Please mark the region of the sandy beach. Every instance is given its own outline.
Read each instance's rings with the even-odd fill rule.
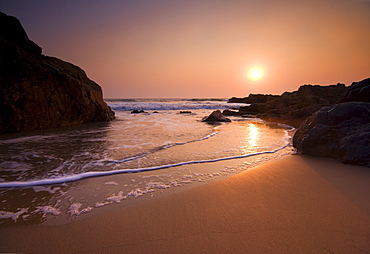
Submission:
[[[171,194],[164,195],[123,207],[117,205],[116,209],[60,226],[21,226],[0,228],[0,252],[51,253],[370,253],[370,172],[368,168],[341,164],[331,159],[309,157],[298,155],[291,155],[224,179]]]

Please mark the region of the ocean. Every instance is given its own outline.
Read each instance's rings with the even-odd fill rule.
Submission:
[[[79,216],[110,205],[145,196],[152,197],[176,188],[188,188],[200,183],[217,180],[292,153],[289,132],[295,130],[291,126],[275,123],[268,123],[258,118],[238,117],[230,117],[231,123],[208,124],[201,121],[203,117],[208,116],[213,110],[236,109],[242,104],[227,103],[227,99],[106,99],[107,104],[115,111],[116,119],[109,123],[95,123],[66,128],[23,134],[5,135],[0,140],[0,225],[7,225],[13,223],[44,223],[52,221],[69,221]],[[213,167],[203,167],[204,163],[219,163]],[[133,110],[145,112],[133,114]]]

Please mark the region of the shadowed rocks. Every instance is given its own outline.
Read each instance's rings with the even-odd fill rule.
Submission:
[[[362,102],[370,102],[370,78],[363,80],[359,82],[353,82],[351,86],[350,86],[340,102],[349,102],[353,101]]]
[[[239,99],[233,98],[228,101],[230,102],[247,103],[251,105],[247,106],[243,106],[239,108],[239,115],[250,115],[272,121],[278,120],[278,121],[298,127],[307,117],[318,111],[321,107],[331,105],[337,102],[342,97],[346,90],[345,84],[338,84],[336,85],[327,86],[311,85],[304,85],[299,88],[298,91],[290,92],[286,92],[279,96],[275,95],[260,95],[262,94],[254,95],[252,94],[247,97]]]
[[[144,113],[148,113],[143,110],[133,110],[132,109],[131,114],[137,114]]]
[[[213,123],[218,122],[231,122],[231,120],[223,115],[220,110],[215,110],[217,111],[213,111],[209,116],[203,118],[202,121],[203,122]]]
[[[88,78],[82,69],[72,64],[53,57],[41,55],[41,48],[29,39],[20,22],[15,18],[0,12],[0,47],[1,51],[0,64],[0,133],[19,132],[23,131],[40,130],[59,127],[75,125],[83,123],[102,121],[109,121],[114,119],[114,113],[104,102],[100,86]]]
[[[369,165],[370,161],[370,103],[358,102],[339,103],[333,106],[324,107],[306,120],[297,131],[293,138],[293,145],[301,153],[316,156],[331,157],[339,160],[345,163],[360,165]]]
[[[363,165],[370,166],[370,78],[357,82],[353,82],[351,86],[347,87],[343,84],[339,84],[330,86],[319,86],[305,85],[300,87],[297,91],[284,93],[280,96],[264,95],[249,95],[248,97],[239,99],[233,98],[228,102],[249,103],[249,106],[240,107],[239,112],[224,112],[229,115],[243,115],[259,117],[271,121],[278,121],[299,127],[293,138],[293,145],[300,153],[314,156],[329,157],[334,158],[348,164]]]
[[[369,95],[370,85],[370,78],[359,82],[354,82],[343,96],[340,102],[345,102],[326,107],[324,107],[307,119],[296,132],[293,138],[293,146],[297,148],[298,152],[305,154],[316,156],[332,157],[345,163],[359,165],[366,165],[370,168],[370,99]]]

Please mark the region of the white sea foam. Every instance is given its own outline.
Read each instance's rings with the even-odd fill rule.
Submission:
[[[72,204],[71,204],[69,208],[67,213],[68,213],[71,215],[69,216],[78,215],[80,214],[79,210],[82,205],[81,203],[74,203]]]
[[[113,181],[109,181],[111,182],[106,182],[105,185],[117,185],[119,184]]]
[[[118,120],[102,128],[97,127],[76,129],[68,131],[48,132],[48,134],[0,141],[0,146],[9,152],[0,155],[0,172],[12,172],[1,175],[0,188],[12,188],[59,184],[89,178],[117,174],[166,169],[181,166],[240,158],[244,158],[257,155],[274,153],[287,146],[282,144],[288,141],[287,132],[288,126],[279,126],[286,131],[282,141],[280,130],[273,134],[272,142],[264,141],[254,147],[248,146],[248,136],[243,123],[244,119],[235,118],[236,124],[219,125],[215,126],[200,123],[201,115],[207,113],[207,110],[199,110],[193,115],[185,116],[169,111],[148,115],[132,115],[125,112],[118,112]],[[238,104],[229,104],[224,100],[166,100],[138,100],[111,100],[110,103],[118,107],[135,105],[145,110],[158,105],[164,109],[186,110],[190,107],[197,109],[208,109],[214,107],[218,109],[238,107]],[[51,193],[59,190],[50,188],[45,190]],[[262,127],[262,132],[267,134],[266,127]],[[254,119],[255,124],[262,121]],[[227,144],[230,139],[231,145]]]
[[[165,189],[170,188],[170,185],[165,184],[161,182],[150,182],[146,184],[146,189],[155,189],[153,188],[161,189]]]
[[[132,197],[137,198],[149,192],[147,190],[143,190],[139,188],[136,188],[136,189],[129,192],[126,196],[127,197]]]
[[[119,191],[117,195],[113,194],[110,197],[106,198],[106,202],[115,203],[119,203],[123,200],[126,199],[126,196],[123,196],[123,191]]]
[[[130,111],[134,110],[155,111],[181,110],[183,111],[190,110],[209,109],[207,110],[218,109],[228,109],[237,108],[241,106],[245,106],[247,104],[231,103],[227,103],[227,100],[199,99],[201,100],[188,100],[184,99],[180,100],[167,99],[161,100],[136,100],[129,101],[125,100],[118,100],[114,101],[110,100],[107,100],[108,104],[113,110],[118,111]]]
[[[86,213],[90,212],[93,208],[94,207],[89,206],[85,208],[81,210],[80,209],[80,214]]]
[[[80,209],[82,205],[83,204],[75,202],[70,205],[67,212],[70,216],[77,216],[84,213],[90,212],[93,208],[94,207],[89,206],[80,210]]]
[[[74,128],[70,131],[45,132],[45,135],[0,141],[0,149],[5,152],[0,155],[0,199],[1,207],[11,207],[12,200],[8,198],[1,199],[1,193],[14,192],[21,193],[23,199],[28,199],[25,203],[31,205],[27,208],[20,208],[14,211],[0,211],[0,219],[17,220],[27,220],[31,217],[44,217],[48,219],[66,213],[73,217],[89,212],[93,209],[126,202],[144,195],[153,196],[192,183],[209,181],[242,171],[274,157],[289,153],[287,147],[290,141],[289,131],[294,129],[289,126],[275,124],[272,128],[264,120],[232,117],[233,122],[229,124],[211,125],[199,122],[201,118],[210,112],[206,110],[195,111],[190,109],[194,114],[183,115],[178,112],[159,112],[159,114],[135,115],[125,112],[116,112],[117,119],[101,128],[97,125],[87,128]],[[128,175],[115,182],[113,178],[103,181],[98,190],[89,192],[80,191],[79,184],[66,184],[70,182],[88,178],[157,170],[149,173]],[[196,167],[187,167],[187,165],[221,161],[248,157],[247,162],[235,167],[216,168],[218,172],[203,171]],[[257,126],[255,144],[251,145],[251,133],[248,127],[252,123]],[[196,108],[211,107],[215,104],[227,103],[223,102],[202,102]],[[52,196],[52,200],[58,199],[57,204],[48,204],[48,196]],[[164,105],[163,108],[176,109],[177,105]],[[18,188],[31,188],[30,192],[17,189]],[[47,192],[44,196],[40,198],[40,192]],[[187,101],[180,102],[189,105]],[[110,193],[113,188],[115,193]]]
[[[153,167],[142,168],[132,169],[124,169],[108,171],[104,171],[86,172],[78,174],[44,179],[38,180],[26,181],[0,182],[0,188],[5,188],[24,187],[42,185],[47,185],[58,184],[68,182],[76,181],[87,178],[95,177],[112,175],[114,174],[131,173],[156,170],[186,165],[195,164],[214,162],[249,157],[257,155],[268,154],[274,153],[288,146],[287,144],[271,151],[259,152],[255,153],[236,156],[226,157],[214,159],[206,160],[193,161],[183,162],[172,164],[164,165]]]
[[[29,208],[20,208],[16,209],[18,210],[17,212],[1,211],[0,212],[0,219],[7,219],[9,218],[13,220],[13,221],[17,221],[19,217],[23,214],[27,213],[28,209]]]
[[[50,214],[56,216],[60,214],[61,212],[60,210],[54,207],[48,205],[46,206],[37,206],[35,211],[32,213],[36,213],[40,212],[43,213],[44,218],[47,214]]]
[[[181,187],[182,186],[181,181],[180,183],[178,179],[175,180],[171,180],[170,183],[170,185],[174,187]]]
[[[94,207],[97,208],[99,208],[113,203],[108,201],[104,201],[102,202],[95,202],[95,203]]]

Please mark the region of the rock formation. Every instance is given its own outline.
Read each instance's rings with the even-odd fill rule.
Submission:
[[[301,153],[309,155],[335,158],[345,163],[370,166],[370,78],[354,83],[348,87],[342,84],[329,86],[319,86],[305,85],[300,87],[299,90],[291,93],[286,92],[280,96],[266,95],[250,95],[245,98],[231,98],[229,102],[247,103],[252,105],[240,107],[239,112],[231,111],[225,111],[225,115],[243,115],[259,117],[270,121],[275,120],[292,125],[299,128],[296,132],[293,138],[293,146]]]
[[[76,66],[56,58],[42,55],[42,49],[29,39],[18,19],[0,12],[0,128],[0,134],[4,133],[46,129],[98,121],[109,121],[114,119],[114,113],[103,100],[101,87],[88,78],[83,70]]]
[[[271,100],[275,99],[279,97],[279,95],[273,95],[267,94],[269,95],[261,94],[251,94],[247,97],[241,98],[233,97],[227,101],[230,103],[246,103],[250,104],[257,103],[264,103],[270,100]]]
[[[321,107],[331,105],[337,102],[343,95],[346,90],[345,84],[338,84],[336,85],[327,86],[311,85],[304,85],[299,88],[298,91],[290,92],[286,92],[279,96],[275,95],[262,95],[260,94],[256,95],[252,94],[247,97],[239,99],[235,98],[230,99],[229,102],[247,103],[252,105],[240,107],[239,110],[239,115],[250,115],[262,118],[271,121],[277,120],[297,127],[309,116],[318,111]]]
[[[143,110],[133,110],[132,109],[131,114],[137,114],[144,113],[148,113]]]
[[[348,89],[344,95],[340,103],[332,106],[324,107],[307,119],[296,132],[293,138],[293,146],[297,148],[298,152],[305,154],[316,156],[331,157],[339,160],[345,163],[360,165],[366,165],[370,168],[370,103],[369,99],[370,79],[367,79],[360,82],[354,82]]]
[[[349,102],[353,101],[362,102],[370,102],[370,77],[359,82],[353,82],[349,88],[348,89],[348,90],[340,101],[341,102]]]
[[[211,123],[218,122],[231,122],[231,120],[223,115],[220,110],[215,110],[217,111],[213,111],[209,116],[203,118],[202,121],[203,122],[207,122]]]
[[[346,163],[361,165],[369,165],[370,161],[370,103],[356,102],[348,102],[325,107],[308,118],[296,132],[293,139],[293,146],[297,148],[298,152],[314,156],[321,156],[334,158]]]

